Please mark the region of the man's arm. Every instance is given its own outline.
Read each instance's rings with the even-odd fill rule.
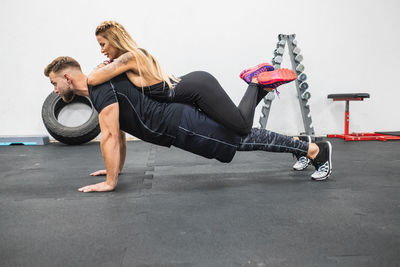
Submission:
[[[105,191],[110,191],[114,190],[117,184],[118,180],[118,176],[121,166],[121,156],[120,141],[119,118],[119,107],[118,103],[113,103],[102,110],[99,115],[99,119],[101,131],[101,148],[107,172],[106,181],[101,183],[86,186],[79,189],[78,190],[82,192]]]
[[[120,159],[119,170],[119,174],[121,173],[123,168],[126,157],[126,135],[124,131],[120,130],[119,140],[120,148]],[[102,176],[107,175],[107,171],[105,170],[99,170],[90,174],[92,176]]]
[[[112,62],[108,64],[101,67],[96,68],[89,74],[88,79],[88,84],[93,86],[101,84],[123,73],[128,71],[132,71],[137,72],[137,65],[136,60],[132,52],[127,52],[116,59]]]

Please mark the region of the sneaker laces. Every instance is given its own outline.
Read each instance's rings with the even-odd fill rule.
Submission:
[[[274,90],[274,91],[278,97],[279,99],[280,97],[280,93],[276,87]]]
[[[317,171],[320,172],[322,172],[327,173],[329,170],[329,166],[328,162],[325,162],[324,164],[319,167]]]
[[[297,160],[301,163],[307,164],[308,163],[308,159],[305,157],[303,156],[301,157]]]

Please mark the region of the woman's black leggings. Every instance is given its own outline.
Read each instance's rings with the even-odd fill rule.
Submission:
[[[177,102],[191,104],[197,107],[214,120],[229,128],[240,135],[246,135],[250,133],[253,124],[255,109],[258,104],[261,100],[268,92],[259,87],[257,84],[249,84],[249,85],[240,103],[236,106],[218,82],[215,77],[208,73],[203,71],[195,71],[181,77],[181,81],[172,89],[161,92],[162,96],[153,90],[150,94],[143,92],[155,99],[160,101]],[[168,93],[168,97],[164,96]]]

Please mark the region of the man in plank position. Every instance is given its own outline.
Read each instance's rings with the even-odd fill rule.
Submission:
[[[124,72],[109,81],[97,86],[88,86],[88,77],[82,73],[79,63],[71,57],[58,57],[46,67],[45,74],[50,80],[54,87],[54,91],[62,97],[64,101],[71,101],[74,95],[87,96],[91,98],[94,106],[98,112],[101,131],[101,147],[106,169],[95,172],[93,175],[106,175],[106,181],[77,189],[82,192],[105,191],[113,191],[117,185],[118,177],[124,165],[126,154],[126,145],[125,132],[130,134],[144,141],[163,146],[170,147],[171,145],[207,158],[214,158],[222,162],[230,162],[237,151],[252,151],[259,150],[292,153],[298,157],[305,156],[313,162],[316,170],[310,177],[314,180],[324,180],[330,176],[332,170],[331,155],[333,146],[328,142],[309,143],[263,129],[253,128],[247,136],[241,136],[224,126],[207,117],[204,113],[192,106],[179,103],[161,103],[153,100],[144,95],[132,85]],[[244,98],[254,98],[259,102],[267,92],[285,81],[285,77],[279,78],[280,72],[277,70],[269,76],[264,76],[263,84],[268,84],[268,86],[261,86],[257,80],[258,70],[250,68],[247,73],[252,77],[246,92]],[[254,112],[254,107],[249,105],[249,112]],[[266,77],[271,77],[271,83],[265,81]]]

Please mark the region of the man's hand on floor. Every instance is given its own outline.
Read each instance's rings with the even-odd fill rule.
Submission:
[[[87,193],[88,192],[102,192],[113,191],[115,188],[115,186],[112,186],[106,183],[107,182],[102,182],[100,183],[94,184],[86,186],[83,187],[78,189],[78,191]]]
[[[105,170],[99,170],[90,174],[92,176],[103,176],[107,175],[107,171]]]

